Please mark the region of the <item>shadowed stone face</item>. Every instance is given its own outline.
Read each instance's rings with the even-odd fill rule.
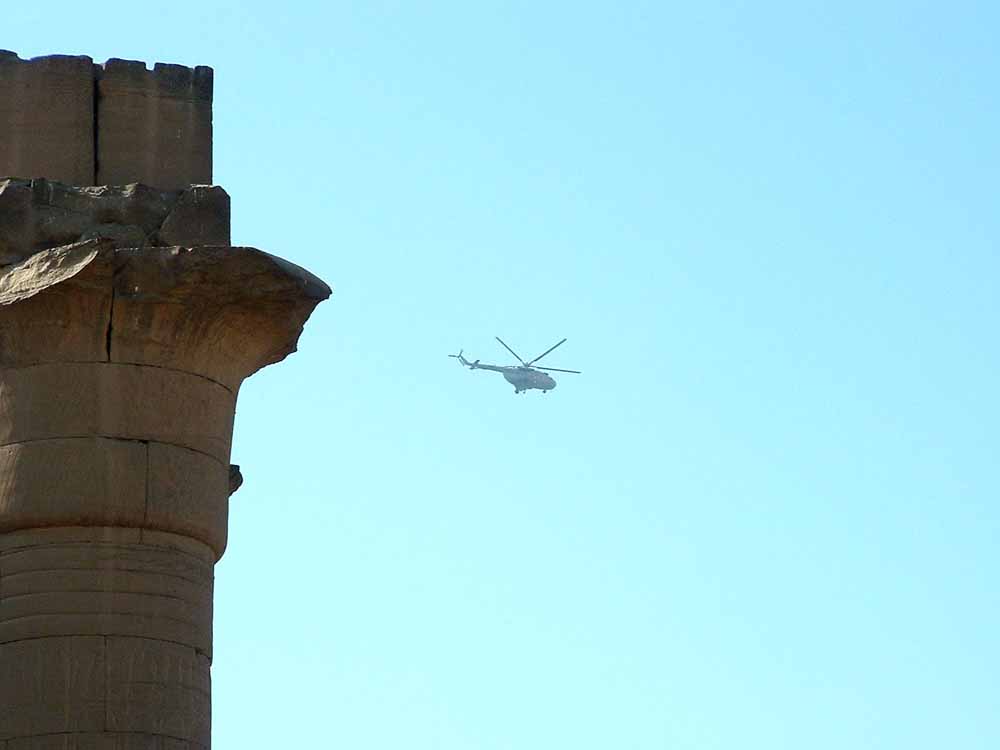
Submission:
[[[27,180],[9,178],[0,180],[0,264],[16,263],[39,251],[90,239],[109,239],[115,247],[143,248],[157,246],[230,245],[230,200],[227,193],[218,186],[196,185],[184,190],[164,191],[137,184],[114,187],[77,187],[42,179]]]
[[[27,177],[45,177],[77,185],[95,184],[95,83],[93,61],[87,57],[55,55],[24,61],[12,52],[0,51],[0,175],[15,175]]]
[[[200,66],[193,69],[184,66],[158,64],[150,71],[143,62],[113,59],[101,66],[95,66],[97,113],[96,126],[98,150],[95,184],[121,184],[137,182],[168,188],[185,187],[189,184],[207,184],[212,182],[212,115],[213,73],[211,68]]]
[[[229,496],[242,484],[242,473],[229,462],[237,395],[243,379],[294,352],[304,323],[331,289],[308,271],[254,248],[229,246],[229,196],[219,187],[191,183],[211,180],[211,70],[115,61],[94,67],[88,58],[40,58],[28,62],[0,50],[0,170],[23,178],[0,178],[0,750],[177,750],[210,747],[213,568],[226,549]],[[93,128],[100,129],[100,174],[120,184],[93,188]],[[156,135],[172,127],[181,137],[161,142]]]

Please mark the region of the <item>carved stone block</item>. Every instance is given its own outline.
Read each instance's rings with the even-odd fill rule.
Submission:
[[[107,665],[105,658],[105,641],[103,637],[77,636],[60,638],[41,638],[0,645],[0,707],[0,739],[23,736],[70,732],[103,731],[106,719]]]
[[[91,437],[78,437],[17,443],[0,447],[0,532],[43,526],[83,526],[90,525],[142,527],[146,513],[147,449],[143,443]]]
[[[174,548],[140,543],[138,532],[133,537],[92,528],[38,529],[7,536],[20,538],[19,546],[0,552],[0,642],[59,635],[126,635],[165,640],[190,646],[204,655],[211,657],[213,568],[214,556],[200,556]]]
[[[55,55],[22,60],[12,52],[0,51],[0,176],[45,177],[78,185],[94,185],[94,65],[90,57]]]
[[[222,385],[197,375],[167,368],[97,362],[93,363],[51,363],[0,370],[0,445],[68,436],[88,435],[122,439],[171,443],[210,455],[220,463],[228,465],[236,400],[234,394]]]
[[[140,732],[165,735],[205,745],[210,743],[211,718],[209,661],[190,648],[166,642],[114,637],[107,639],[107,707],[106,730],[113,732]]]
[[[210,184],[212,180],[212,113],[213,73],[211,68],[156,64],[151,72],[143,62],[111,59],[100,69],[97,83],[98,99],[98,128],[97,183],[110,185],[139,182],[165,189],[183,189],[192,184]]]
[[[229,493],[229,471],[227,463],[221,463],[213,457],[185,448],[152,441],[149,446],[148,500],[146,517],[144,524],[146,528],[164,530],[192,537],[208,544],[220,558],[226,548],[228,525]]]

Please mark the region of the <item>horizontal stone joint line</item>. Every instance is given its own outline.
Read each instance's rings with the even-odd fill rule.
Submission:
[[[162,533],[180,537],[205,546],[215,558],[210,564],[216,564],[221,557],[220,552],[210,544],[197,536],[171,528],[165,528],[161,526],[146,527],[127,525],[117,525],[109,528],[126,530],[132,529],[138,532]],[[51,525],[35,525],[17,526],[0,531],[0,541],[5,534],[22,534],[28,532],[62,528],[66,528],[66,524],[59,523]],[[76,522],[73,527],[99,529],[109,527],[105,521],[92,523]],[[164,545],[155,545],[151,543],[137,542],[155,549],[170,549],[171,551],[182,552],[182,550]],[[21,547],[0,554],[7,555],[17,552],[27,551],[38,547],[40,545],[30,545]],[[203,558],[193,553],[184,553],[189,557],[207,564],[210,563]]]
[[[173,688],[182,690],[185,692],[198,694],[210,698],[211,693],[194,685],[186,684],[181,684],[152,680],[129,680],[127,684],[130,686],[144,685],[148,685],[161,687],[167,685]]]
[[[201,450],[184,445],[146,438],[127,437],[98,433],[91,434],[77,434],[43,438],[36,438],[6,442],[0,442],[0,448],[19,445],[70,440],[84,440],[96,438],[121,442],[136,443],[145,445],[154,444],[172,447],[193,452],[211,459],[228,470],[230,464],[219,460],[216,456]]]
[[[4,625],[27,620],[42,618],[49,619],[57,617],[99,617],[103,616],[112,617],[124,616],[144,618],[155,621],[167,620],[182,625],[191,627],[197,630],[201,629],[202,623],[187,620],[162,614],[146,614],[126,612],[111,612],[103,610],[94,612],[79,611],[65,612],[52,612],[38,613],[0,619],[0,625]],[[121,634],[122,637],[132,637],[126,634]],[[190,644],[182,643],[181,645],[190,647]]]
[[[211,587],[203,580],[199,580],[176,573],[146,570],[135,568],[111,567],[96,567],[50,568],[41,568],[5,573],[0,569],[0,580],[10,580],[19,576],[43,573],[73,573],[88,572],[108,574],[117,573],[132,573],[148,577],[162,577],[176,579],[207,589]],[[128,592],[102,590],[97,593],[132,593]],[[0,589],[0,601],[10,597],[4,597]]]
[[[180,554],[193,559],[199,563],[199,567],[214,568],[214,563],[210,563],[197,555],[182,549],[143,542],[125,543],[81,540],[68,542],[40,542],[28,544],[0,552],[0,559],[13,555],[35,552],[41,549],[84,550],[89,550],[94,547],[102,547],[106,549],[118,549],[136,553],[145,553],[149,551],[170,550],[170,552]],[[187,539],[192,538],[175,532],[161,532],[175,535]],[[73,528],[109,528],[98,526],[72,527]],[[145,572],[138,569],[129,569],[129,572]],[[43,527],[47,528],[71,528],[69,527]],[[131,527],[110,527],[114,528],[133,528]]]
[[[8,640],[0,640],[1,644],[17,644],[42,640],[64,640],[68,638],[90,638],[101,637],[105,639],[110,637],[145,640],[160,643],[165,643],[193,650],[195,654],[204,657],[211,666],[212,657],[207,653],[189,643],[163,638],[131,634],[121,634],[99,635],[90,634],[64,635],[45,635],[21,637]]]
[[[145,596],[181,602],[187,604],[191,604],[191,600],[187,598],[150,592],[130,591],[125,591],[101,589],[78,589],[74,590],[51,590],[27,592],[18,594],[8,595],[0,599],[0,609],[5,602],[32,597],[68,594],[104,594],[112,596]],[[138,616],[154,616],[140,613],[123,613],[102,611],[98,614],[126,614]],[[0,613],[0,622],[8,621]],[[74,614],[89,615],[93,613],[79,612]]]

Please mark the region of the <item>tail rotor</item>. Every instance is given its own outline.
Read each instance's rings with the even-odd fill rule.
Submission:
[[[448,355],[449,357],[458,359],[461,364],[468,367],[475,369],[476,366],[480,360],[476,360],[476,362],[471,363],[464,358],[463,354],[464,350],[460,350],[459,354]]]

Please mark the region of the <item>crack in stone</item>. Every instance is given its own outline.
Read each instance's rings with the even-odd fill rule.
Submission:
[[[112,344],[113,330],[114,308],[116,294],[113,275],[109,307],[108,318],[105,341],[106,351],[106,359],[108,363],[112,362]]]

